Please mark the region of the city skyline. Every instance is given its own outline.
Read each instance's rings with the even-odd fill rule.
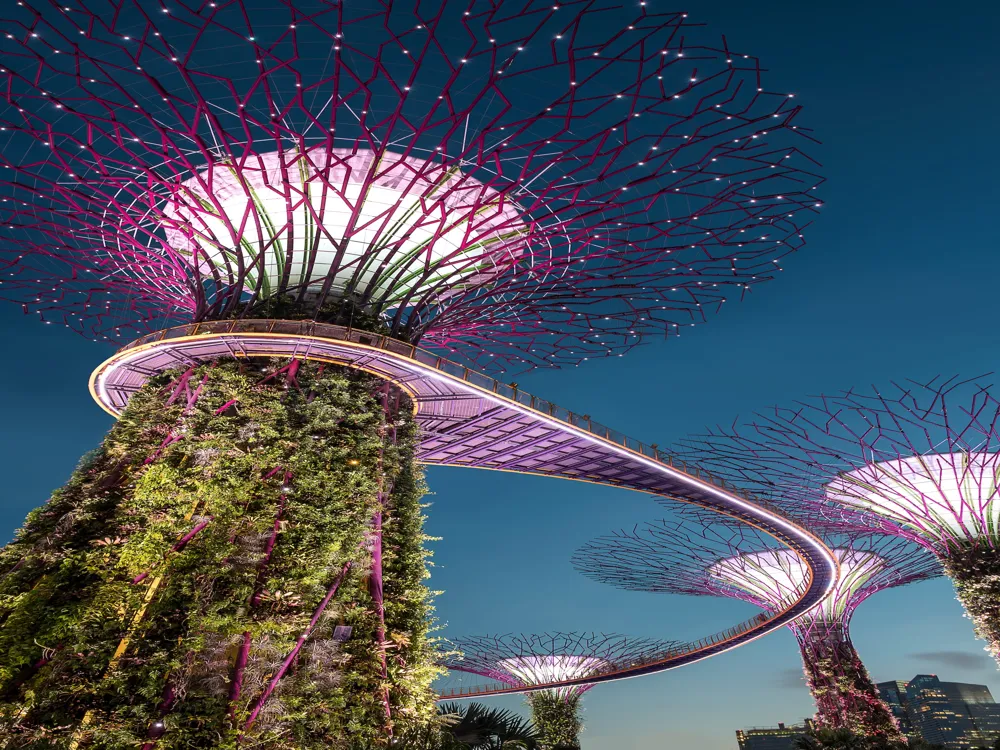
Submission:
[[[521,377],[522,387],[599,419],[643,440],[664,444],[710,424],[790,397],[887,378],[991,371],[1000,365],[991,347],[989,295],[998,260],[982,257],[993,238],[983,205],[991,205],[988,154],[972,170],[973,142],[987,142],[989,119],[968,114],[993,105],[979,100],[988,70],[983,43],[989,23],[938,17],[928,5],[914,6],[905,16],[874,8],[863,30],[843,18],[821,19],[790,3],[756,13],[730,2],[690,10],[743,46],[759,52],[777,77],[803,96],[817,121],[825,117],[823,159],[833,167],[827,192],[831,210],[810,236],[810,245],[780,278],[699,333],[637,349],[627,360],[590,363],[579,369]],[[755,614],[754,608],[734,602],[696,601],[623,593],[615,597],[573,575],[568,558],[574,546],[607,529],[655,518],[660,510],[649,499],[605,488],[569,486],[535,478],[488,475],[430,470],[436,507],[463,512],[455,521],[433,516],[428,531],[439,536],[432,587],[445,589],[437,610],[453,632],[548,629],[570,626],[625,631],[643,637],[697,637]],[[791,637],[782,633],[677,672],[597,688],[588,695],[584,748],[645,750],[694,742],[708,750],[735,746],[731,733],[740,726],[794,723],[812,713]],[[7,368],[1,380],[6,422],[3,469],[11,479],[1,518],[4,537],[70,472],[79,455],[97,442],[110,421],[85,397],[86,376],[111,350],[38,325],[10,307],[0,311],[4,349],[31,363],[29,370]],[[875,681],[934,671],[956,681],[983,682],[996,692],[1000,682],[944,580],[878,594],[858,613],[852,633]],[[923,155],[933,169],[910,163],[918,145],[948,130],[944,110],[966,112],[962,133],[946,143],[963,157]],[[961,219],[965,242],[944,246],[956,233],[947,216],[932,218],[941,184],[949,186],[948,211]],[[819,54],[852,51],[853,61],[833,60],[824,80],[806,53],[815,45]],[[932,60],[914,49],[932,30],[947,51]],[[847,255],[861,268],[852,278],[828,278],[831,265]],[[929,78],[939,106],[903,107],[917,98]],[[961,306],[970,322],[959,328],[950,321],[944,303]],[[484,506],[503,503],[499,520],[467,504],[471,496]],[[878,167],[869,184],[852,184],[875,158]],[[853,106],[872,113],[870,127],[849,112]],[[879,61],[905,55],[905,62],[880,68]],[[849,30],[860,39],[850,48],[842,36]],[[492,701],[497,705],[520,705],[517,697]],[[930,336],[940,342],[932,352],[922,345]],[[705,695],[724,705],[706,711]],[[40,424],[26,426],[29,408]],[[564,508],[579,509],[568,520]]]

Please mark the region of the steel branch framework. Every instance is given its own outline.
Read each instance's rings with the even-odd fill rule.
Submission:
[[[22,0],[1,18],[0,295],[20,301],[27,313],[105,341],[161,329],[154,338],[122,351],[95,374],[95,392],[115,412],[156,372],[238,356],[320,360],[374,372],[413,395],[424,432],[419,449],[427,462],[533,472],[673,495],[761,525],[801,556],[811,573],[804,589],[772,616],[650,661],[594,675],[597,682],[656,671],[721,652],[787,622],[821,598],[831,584],[832,562],[825,547],[803,529],[710,480],[690,475],[613,433],[525,405],[516,388],[509,398],[484,390],[465,367],[420,361],[415,342],[481,369],[496,371],[567,364],[626,351],[649,334],[675,334],[778,270],[782,256],[802,246],[802,229],[819,210],[818,178],[798,146],[809,141],[793,95],[764,89],[757,59],[734,51],[680,14],[594,0],[406,3],[240,0],[76,0],[68,5]],[[380,523],[376,513],[371,530],[372,558],[378,562]],[[379,606],[381,582],[374,575],[370,593]],[[591,675],[564,680],[563,688],[591,680]],[[277,334],[274,325],[305,327]]]
[[[779,609],[805,589],[809,576],[802,559],[751,525],[720,521],[716,515],[697,510],[681,511],[678,519],[660,520],[591,541],[574,554],[574,565],[587,577],[625,589],[700,596],[721,596],[740,599],[767,610]],[[824,534],[823,539],[833,551],[841,570],[837,583],[820,605],[788,626],[794,630],[815,619],[846,626],[858,605],[877,591],[942,574],[936,559],[917,546],[895,537],[862,532]],[[816,524],[804,520],[806,526],[814,528]]]
[[[770,496],[788,508],[806,508],[843,528],[874,529],[905,537],[942,556],[976,542],[995,547],[1000,513],[997,482],[1000,445],[1000,404],[981,378],[966,379],[936,378],[927,382],[906,381],[883,388],[860,389],[819,396],[757,414],[747,423],[712,429],[706,437],[687,440],[678,452],[717,473]]]
[[[625,351],[651,333],[673,334],[780,270],[779,259],[802,245],[802,229],[819,210],[816,175],[799,147],[810,140],[793,95],[764,88],[757,58],[738,53],[681,14],[591,0],[396,4],[315,0],[293,4],[246,0],[160,2],[80,0],[64,5],[21,0],[0,19],[2,110],[0,114],[0,246],[9,263],[0,291],[43,319],[100,339],[119,340],[172,323],[246,315],[279,298],[318,318],[336,301],[381,318],[389,333],[494,369],[560,365]]]
[[[678,642],[633,638],[617,634],[556,632],[539,634],[504,634],[462,637],[451,641],[458,653],[444,662],[449,669],[476,674],[515,687],[523,688],[582,679],[596,674],[623,670],[636,665],[653,661],[678,648]],[[594,687],[594,682],[548,690],[564,699],[580,695]]]
[[[541,747],[579,747],[579,735],[582,725],[579,713],[580,698],[594,683],[581,683],[568,687],[529,690],[537,686],[583,679],[655,661],[677,648],[679,644],[645,639],[632,639],[618,634],[557,632],[537,635],[499,635],[461,638],[452,643],[461,654],[449,659],[446,665],[452,670],[469,672],[493,679],[509,687],[525,689],[533,721],[539,732]]]
[[[1000,658],[1000,580],[998,479],[1000,475],[1000,403],[982,378],[936,378],[926,382],[907,381],[869,390],[849,390],[830,396],[820,396],[755,416],[748,424],[715,430],[703,438],[688,441],[682,453],[747,486],[770,493],[786,505],[811,509],[843,528],[875,529],[919,543],[939,557],[979,635],[995,658]]]
[[[721,522],[700,511],[687,511],[677,520],[663,520],[592,541],[579,550],[574,557],[575,566],[588,577],[626,589],[695,595],[723,596],[747,601],[767,611],[779,610],[802,591],[809,579],[801,559],[752,527]],[[880,699],[850,640],[849,623],[857,605],[879,590],[933,577],[943,573],[935,558],[920,547],[896,537],[867,534],[831,534],[825,538],[839,564],[840,575],[836,585],[822,603],[788,625],[799,644],[807,681],[817,705],[817,720],[824,726],[850,729],[869,735],[901,736],[891,714]]]

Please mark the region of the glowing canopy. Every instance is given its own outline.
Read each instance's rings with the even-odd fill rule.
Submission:
[[[512,675],[526,685],[532,685],[583,678],[593,674],[608,666],[609,662],[596,657],[567,654],[561,655],[530,655],[504,659],[498,662],[498,666]],[[570,688],[565,688],[555,691],[564,697],[571,694],[583,692],[591,686],[583,685]]]
[[[329,278],[332,294],[354,293],[395,302],[415,291],[440,286],[441,298],[462,288],[463,282],[480,283],[517,260],[529,230],[507,198],[455,167],[387,152],[378,160],[372,151],[317,147],[306,151],[272,152],[249,158],[238,169],[223,162],[182,181],[164,202],[162,219],[167,246],[218,269],[239,264],[240,259],[263,258],[262,297],[285,286],[319,290]],[[247,288],[256,288],[261,270],[253,269],[243,278]]]
[[[796,553],[787,549],[771,549],[764,551],[735,556],[721,560],[709,569],[710,575],[745,593],[748,601],[766,608],[781,606],[800,595],[808,583],[808,570]],[[849,617],[859,603],[882,588],[875,579],[890,568],[891,562],[869,550],[838,548],[832,552],[839,563],[840,576],[837,585],[826,599],[809,613],[806,618],[837,622]]]
[[[1000,505],[997,501],[1000,453],[959,453],[919,455],[870,464],[840,475],[826,486],[826,499],[873,513],[902,525],[930,542],[948,542],[957,538],[971,541],[983,537],[995,538],[1000,520]]]

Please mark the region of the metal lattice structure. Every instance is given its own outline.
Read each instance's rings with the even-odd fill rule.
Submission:
[[[0,294],[22,303],[26,312],[101,340],[119,341],[172,324],[295,309],[304,317],[376,315],[388,333],[495,370],[561,365],[626,351],[648,334],[673,334],[705,320],[710,311],[778,273],[781,258],[802,245],[802,230],[819,210],[818,177],[800,146],[811,141],[793,95],[764,88],[759,63],[679,14],[588,0],[401,4],[315,0],[295,4],[245,0],[156,2],[79,0],[67,6],[24,0],[5,7],[0,24],[3,100],[0,116],[0,252],[6,264]]]
[[[902,536],[941,555],[979,540],[996,539],[1000,508],[997,497],[997,455],[1000,450],[1000,404],[980,377],[968,380],[936,378],[924,383],[909,381],[867,391],[859,389],[811,398],[755,415],[748,423],[710,430],[706,436],[686,441],[679,451],[714,472],[774,497],[779,504],[810,509],[845,528],[875,529]]]
[[[991,582],[1000,570],[998,479],[1000,475],[1000,403],[982,378],[962,379],[955,377],[895,383],[886,388],[850,390],[812,398],[756,415],[747,424],[714,430],[702,438],[688,441],[682,451],[715,472],[770,495],[787,506],[810,509],[842,528],[875,529],[921,544],[940,558],[977,630],[995,657],[1000,655],[1000,623],[996,616],[1000,592]]]
[[[676,519],[655,521],[588,542],[574,556],[575,567],[589,578],[629,590],[701,596],[718,596],[740,599],[766,610],[778,609],[800,594],[809,582],[808,569],[796,552],[776,544],[774,538],[749,525],[718,521],[718,517],[696,510],[686,510]],[[936,560],[918,546],[891,536],[861,532],[823,534],[824,540],[832,550],[841,569],[837,584],[823,602],[788,626],[793,630],[815,620],[847,626],[857,606],[878,591],[943,574]]]
[[[445,659],[445,666],[452,670],[471,673],[515,687],[524,688],[527,693],[534,686],[577,680],[604,673],[618,671],[633,665],[648,662],[677,648],[680,643],[651,639],[632,638],[620,634],[555,632],[539,634],[510,634],[462,637],[451,641],[457,653]],[[559,688],[545,690],[564,699],[582,694],[594,687],[594,682]]]
[[[686,511],[677,519],[653,522],[591,541],[574,555],[575,566],[587,577],[630,590],[736,598],[770,611],[786,606],[809,584],[809,570],[794,551],[776,546],[773,539],[750,526],[722,523],[701,511]],[[822,603],[788,625],[800,646],[806,678],[817,705],[817,721],[823,726],[852,729],[869,734],[898,735],[898,728],[879,697],[850,640],[849,623],[858,605],[876,592],[943,574],[936,559],[918,546],[893,536],[835,533],[824,536],[839,564],[840,574],[836,586]]]
[[[625,352],[649,334],[674,335],[780,270],[781,258],[803,246],[803,229],[821,207],[811,161],[798,147],[811,141],[793,95],[764,88],[759,63],[679,14],[589,0],[555,4],[518,0],[422,3],[249,0],[76,0],[70,5],[23,0],[0,16],[0,82],[0,295],[21,302],[26,312],[103,341],[135,340],[98,369],[91,385],[102,405],[118,414],[157,374],[214,363],[277,358],[293,369],[308,361],[374,373],[414,399],[422,462],[531,472],[667,494],[758,524],[809,561],[811,583],[781,610],[680,647],[559,681],[566,687],[661,671],[735,648],[807,611],[830,588],[834,566],[828,550],[806,530],[711,477],[693,474],[645,446],[469,369],[497,372],[563,365]],[[382,559],[372,543],[371,599],[381,608]],[[374,542],[383,521],[377,512],[370,523]]]

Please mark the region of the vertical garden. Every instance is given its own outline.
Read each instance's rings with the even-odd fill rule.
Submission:
[[[370,375],[313,363],[256,360],[220,362],[161,374],[136,394],[99,449],[86,457],[65,487],[31,514],[16,539],[0,553],[4,571],[0,597],[0,739],[5,747],[161,747],[359,748],[386,745],[391,735],[433,714],[432,667],[427,637],[429,610],[421,511],[422,475],[414,463],[412,404],[402,394]]]

